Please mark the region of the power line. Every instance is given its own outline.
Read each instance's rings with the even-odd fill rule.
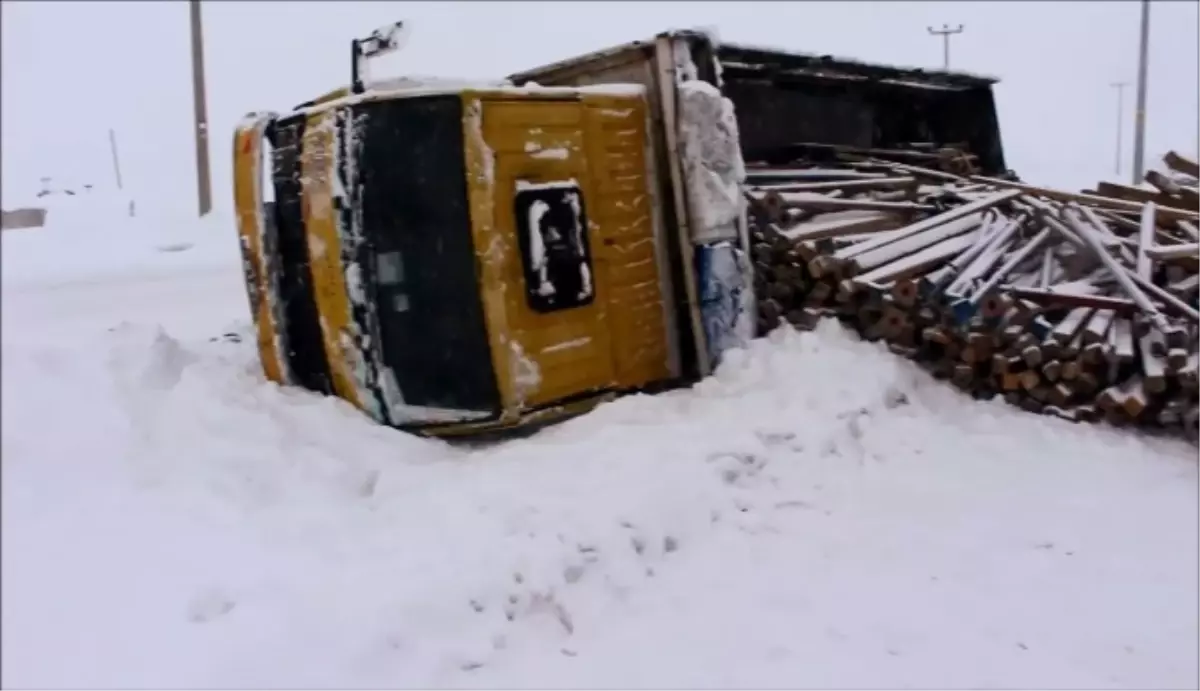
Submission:
[[[950,36],[962,33],[965,27],[961,24],[951,30],[948,24],[944,24],[942,29],[938,30],[931,27],[926,27],[930,35],[941,36],[943,40],[943,50],[944,54],[943,69],[948,71],[950,67]]]

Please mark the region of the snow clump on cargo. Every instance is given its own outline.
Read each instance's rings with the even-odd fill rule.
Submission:
[[[679,90],[680,133],[682,160],[694,217],[693,238],[699,242],[736,238],[736,223],[742,212],[741,184],[745,178],[744,162],[741,155],[738,129],[732,102],[723,96],[715,86],[699,80],[691,80],[681,83]]]

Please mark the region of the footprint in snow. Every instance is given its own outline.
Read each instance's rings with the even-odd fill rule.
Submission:
[[[195,623],[205,623],[225,615],[233,609],[236,603],[229,595],[219,589],[210,589],[196,595],[188,605],[188,618]]]
[[[160,252],[169,253],[181,252],[186,251],[192,248],[193,244],[189,242],[180,242],[168,244],[159,245],[155,248]]]
[[[577,582],[582,579],[585,571],[584,567],[580,565],[570,565],[564,569],[563,576],[565,583],[572,584]]]
[[[706,461],[714,464],[723,482],[731,485],[737,483],[740,478],[757,476],[766,466],[768,461],[766,457],[751,453],[719,452],[708,455]]]
[[[793,432],[776,432],[759,430],[754,433],[765,446],[776,446],[785,445],[794,440],[797,435]]]

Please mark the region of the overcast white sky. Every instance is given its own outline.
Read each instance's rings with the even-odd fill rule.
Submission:
[[[967,30],[952,40],[952,67],[1001,77],[996,93],[1008,163],[1027,179],[1081,187],[1113,175],[1116,116],[1115,80],[1136,81],[1139,10],[1138,2],[676,2],[396,3],[393,2],[206,2],[204,16],[215,203],[228,209],[232,126],[244,112],[259,109],[283,110],[348,81],[348,40],[394,19],[412,20],[413,30],[407,48],[373,66],[374,76],[409,74],[457,77],[494,77],[673,28],[711,26],[725,39],[899,64],[938,67],[942,56],[941,40],[927,34],[926,26],[963,23]],[[186,2],[2,2],[2,117],[3,189],[6,200],[24,196],[45,175],[112,185],[107,129],[116,129],[126,187],[136,194],[140,206],[195,204],[188,7]],[[1153,2],[1147,148],[1152,164],[1169,148],[1196,152],[1198,119],[1198,6],[1194,0]],[[1134,88],[1126,89],[1125,176],[1131,159]]]

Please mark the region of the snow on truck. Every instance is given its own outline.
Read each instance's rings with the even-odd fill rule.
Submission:
[[[354,42],[351,85],[284,113],[251,113],[236,130],[234,191],[246,281],[262,364],[268,379],[344,398],[380,423],[433,436],[467,436],[558,421],[625,393],[683,386],[709,374],[724,351],[755,335],[754,281],[743,196],[746,160],[770,160],[804,139],[870,147],[921,134],[940,141],[969,140],[985,171],[1004,168],[989,79],[946,74],[922,82],[912,72],[720,44],[705,32],[673,32],[514,75],[500,84],[468,84],[410,79],[370,81],[364,77],[368,59],[400,47],[404,29],[399,23]]]

